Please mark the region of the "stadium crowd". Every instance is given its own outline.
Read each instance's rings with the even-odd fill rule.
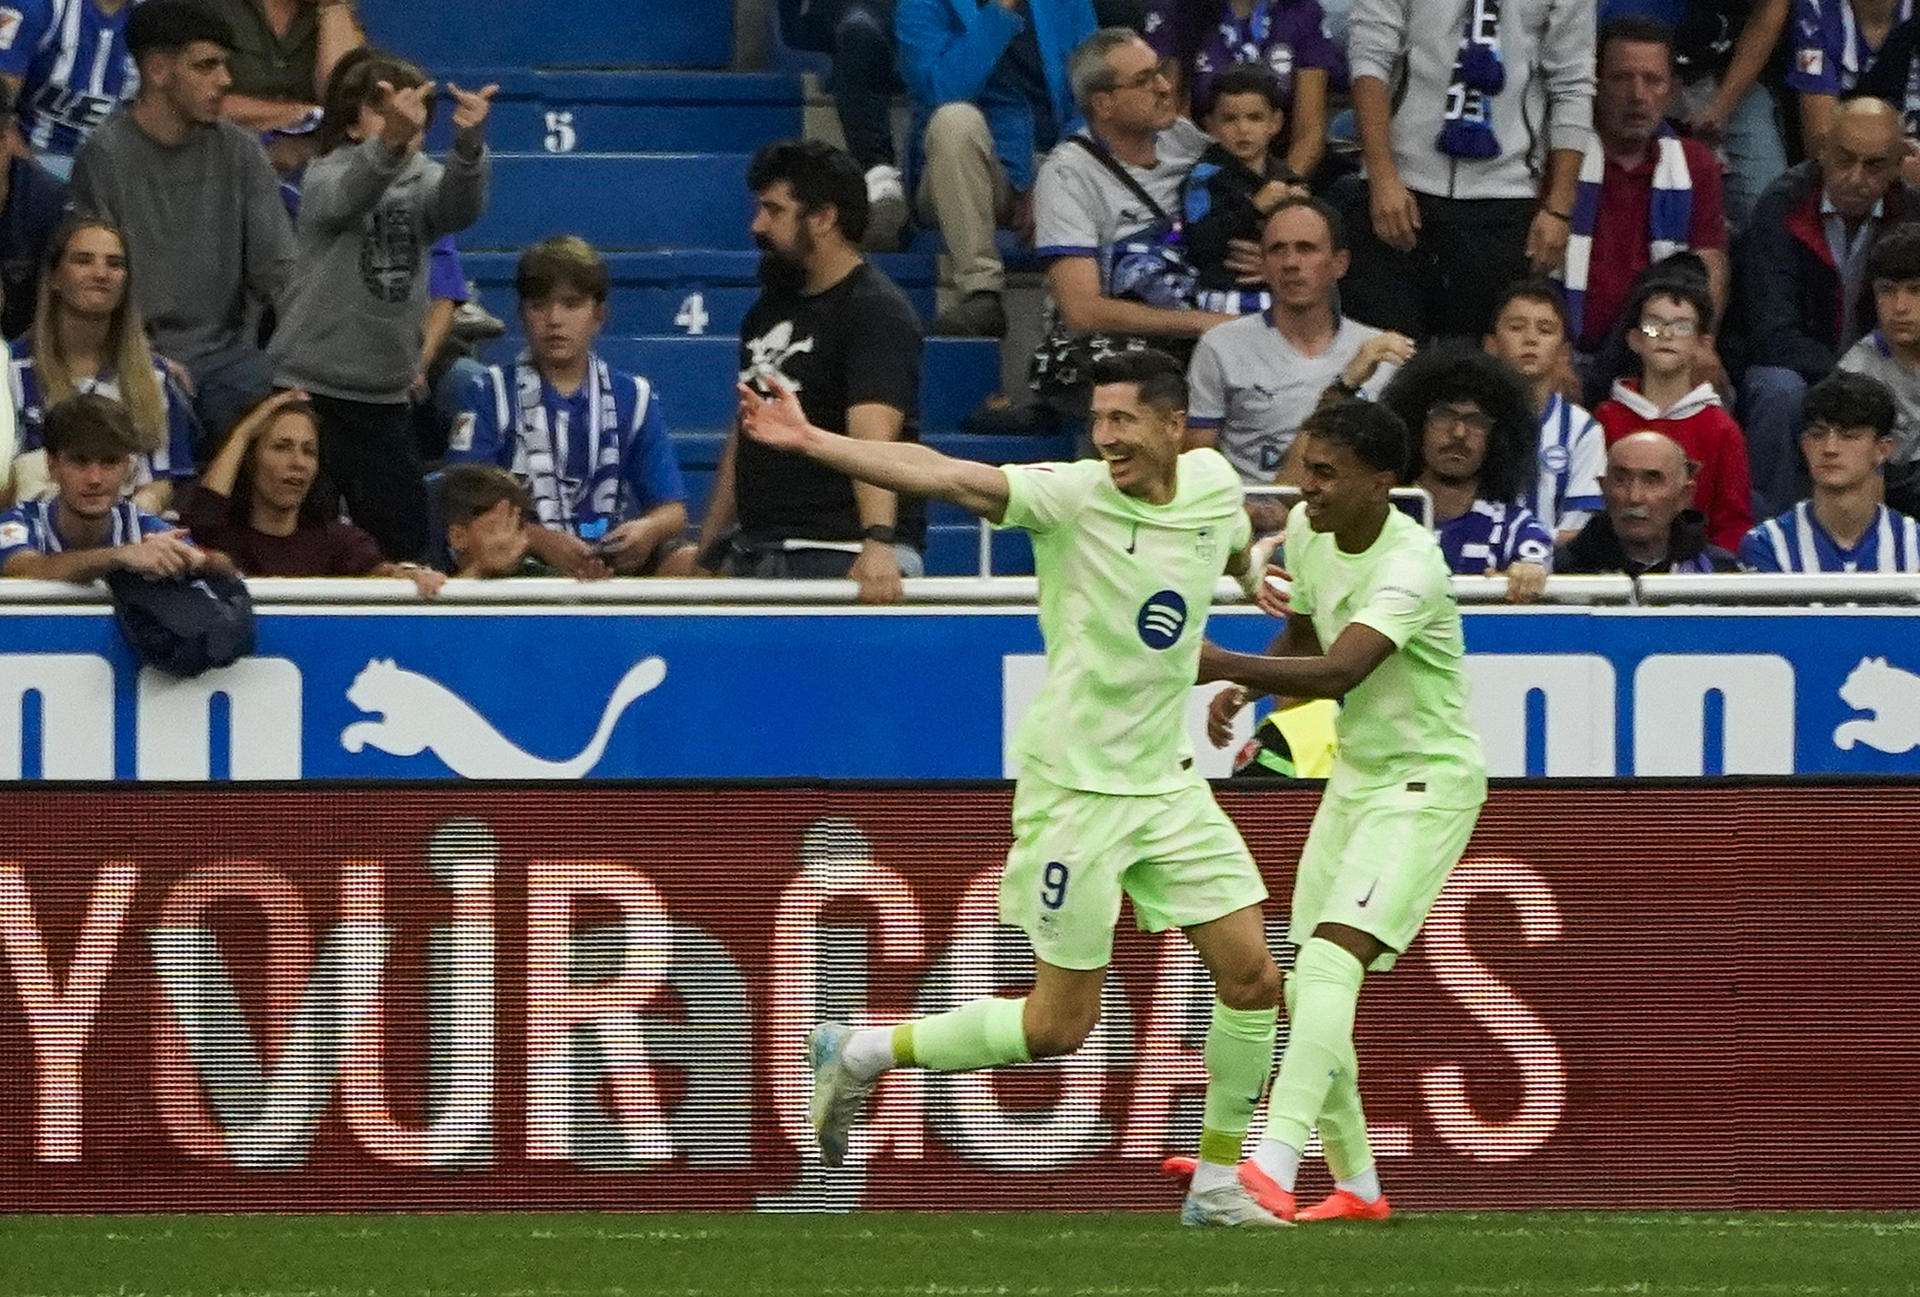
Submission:
[[[794,388],[815,426],[877,441],[917,438],[924,338],[1009,334],[1008,257],[1042,271],[1047,297],[1029,404],[1000,423],[1056,431],[1083,425],[1089,366],[1112,352],[1161,349],[1189,368],[1188,445],[1217,447],[1250,486],[1292,483],[1296,429],[1323,401],[1362,396],[1391,409],[1413,432],[1406,484],[1423,488],[1454,571],[1505,576],[1510,600],[1533,600],[1556,572],[1920,571],[1920,15],[1891,0],[781,0],[787,39],[826,52],[847,150],[817,141],[768,144],[749,169],[762,290],[741,331],[741,380]],[[25,0],[0,35],[0,97],[11,122],[0,186],[0,276],[11,395],[0,414],[0,573],[86,581],[116,568],[171,575],[211,563],[259,576],[406,575],[429,597],[448,575],[848,577],[877,602],[923,571],[924,508],[736,435],[697,519],[650,376],[621,372],[595,350],[612,288],[605,260],[582,239],[558,236],[523,250],[516,279],[519,355],[489,367],[472,350],[503,326],[472,300],[455,242],[488,205],[491,86],[459,86],[367,43],[351,0]],[[943,240],[949,268],[945,308],[926,323],[867,253],[898,249],[916,224]],[[443,158],[425,147],[436,109],[453,128]],[[890,106],[904,92],[915,112],[898,149]],[[1283,515],[1255,499],[1255,524],[1274,530]]]

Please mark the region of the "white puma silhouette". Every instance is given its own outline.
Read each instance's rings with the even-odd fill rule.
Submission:
[[[1920,675],[1890,665],[1885,657],[1864,658],[1850,673],[1839,691],[1842,701],[1856,710],[1874,712],[1873,717],[1848,719],[1835,729],[1833,740],[1837,747],[1847,751],[1862,742],[1884,753],[1901,754],[1920,746]]]
[[[550,761],[530,755],[506,739],[476,709],[437,680],[397,666],[392,659],[368,661],[346,693],[349,701],[361,711],[376,715],[377,719],[354,722],[341,733],[342,748],[355,754],[369,745],[395,756],[411,757],[429,749],[460,778],[500,780],[579,779],[592,770],[602,757],[615,724],[630,704],[659,686],[667,673],[665,661],[656,655],[640,661],[623,676],[606,705],[595,734],[581,754],[567,761]]]

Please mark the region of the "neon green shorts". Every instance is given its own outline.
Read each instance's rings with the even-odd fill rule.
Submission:
[[[1371,967],[1382,972],[1409,946],[1464,851],[1481,809],[1430,805],[1426,793],[1394,788],[1361,796],[1324,796],[1315,817],[1299,863],[1290,914],[1288,941],[1304,945],[1319,924],[1329,922],[1350,926],[1375,937],[1389,949]]]
[[[1267,892],[1243,839],[1201,781],[1171,793],[1146,796],[1119,796],[1065,789],[1030,775],[1017,782],[1013,810],[1014,840],[1000,886],[1000,919],[1027,932],[1037,958],[1065,969],[1092,970],[1108,965],[1123,892],[1132,900],[1139,928],[1151,932],[1206,923],[1267,899]]]

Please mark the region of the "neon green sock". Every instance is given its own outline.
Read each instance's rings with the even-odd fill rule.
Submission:
[[[1354,1057],[1352,1042],[1353,1027],[1364,970],[1357,959],[1335,943],[1315,937],[1302,946],[1291,981],[1297,984],[1288,1044],[1271,1091],[1266,1136],[1297,1151],[1304,1148],[1310,1131],[1323,1113],[1334,1081],[1344,1072],[1351,1074]]]
[[[1200,1160],[1228,1166],[1238,1165],[1251,1117],[1272,1065],[1278,1009],[1236,1010],[1216,1000],[1205,1044],[1204,1057],[1208,1078],[1199,1151]]]
[[[894,1047],[896,1059],[902,1064],[919,1066],[936,1071],[963,1071],[1031,1061],[1023,1025],[1024,999],[988,998],[971,1002],[958,1009],[904,1024],[895,1030]]]
[[[1348,1179],[1364,1173],[1374,1165],[1357,1078],[1357,1057],[1349,1048],[1349,1065],[1333,1081],[1316,1123],[1321,1135],[1324,1155],[1329,1169],[1337,1179]],[[1298,980],[1290,974],[1285,980],[1284,991],[1287,1014],[1291,1023],[1298,998]]]

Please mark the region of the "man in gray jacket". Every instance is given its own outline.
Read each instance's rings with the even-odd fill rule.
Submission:
[[[225,21],[186,0],[145,0],[128,21],[127,43],[142,78],[138,98],[104,122],[77,154],[71,189],[75,208],[119,225],[131,256],[131,289],[152,333],[155,349],[190,375],[199,421],[216,444],[250,407],[270,393],[270,374],[257,340],[263,308],[276,304],[290,273],[293,250],[292,230],[276,176],[255,135],[221,118],[221,104],[232,79],[227,66],[234,39]]]
[[[1559,269],[1566,249],[1581,159],[1591,131],[1596,29],[1595,0],[1355,0],[1351,15],[1349,54],[1354,104],[1367,178],[1349,182],[1341,198],[1356,237],[1351,271],[1342,285],[1345,310],[1359,320],[1417,338],[1483,336],[1504,285],[1525,273]]]

